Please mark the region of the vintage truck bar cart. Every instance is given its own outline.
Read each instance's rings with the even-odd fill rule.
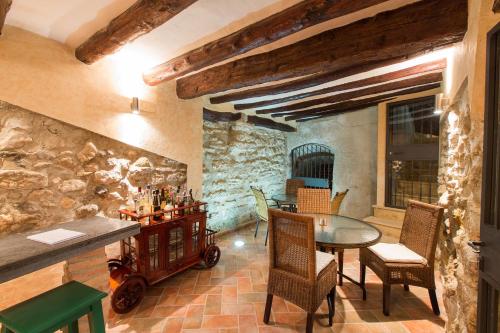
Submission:
[[[121,258],[108,260],[110,271],[110,283],[112,291],[111,304],[116,313],[127,313],[140,303],[143,297],[147,286],[154,284],[204,261],[206,267],[214,267],[220,259],[220,249],[215,244],[215,231],[206,228],[207,203],[193,203],[192,205],[166,210],[162,210],[154,213],[142,215],[126,210],[120,210],[120,219],[139,221],[142,225],[140,234],[121,241]]]

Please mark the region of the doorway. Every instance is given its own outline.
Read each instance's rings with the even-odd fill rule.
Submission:
[[[486,99],[484,125],[484,146],[481,215],[481,223],[480,227],[481,241],[477,242],[471,242],[473,247],[480,251],[479,275],[478,312],[478,332],[483,333],[500,332],[500,265],[497,264],[500,257],[500,153],[500,30],[499,23],[488,35],[486,86]]]

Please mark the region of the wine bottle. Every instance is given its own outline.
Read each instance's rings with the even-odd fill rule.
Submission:
[[[153,191],[153,212],[159,212],[161,209],[161,201],[159,191],[157,189]],[[161,215],[154,215],[152,220],[159,221],[161,220]]]

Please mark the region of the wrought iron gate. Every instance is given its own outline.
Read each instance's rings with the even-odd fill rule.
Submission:
[[[334,162],[335,155],[328,146],[320,144],[311,143],[298,146],[291,151],[292,177],[310,178],[317,179],[324,179],[328,181],[328,185],[331,190],[332,186],[332,182]]]

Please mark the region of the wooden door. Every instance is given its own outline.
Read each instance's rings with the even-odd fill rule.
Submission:
[[[498,262],[500,254],[500,122],[500,24],[488,34],[487,72],[486,85],[487,89],[486,95],[484,146],[481,217],[481,241],[470,244],[480,252],[478,310],[478,332],[483,333],[500,332],[500,266]]]

